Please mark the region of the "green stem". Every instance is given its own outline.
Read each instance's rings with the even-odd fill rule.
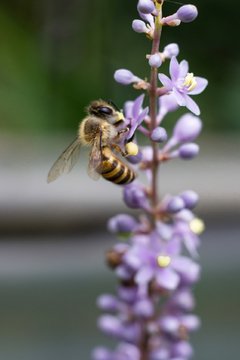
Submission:
[[[151,76],[149,92],[148,91],[149,96],[150,118],[151,118],[150,131],[152,132],[157,126],[156,122],[157,110],[157,68],[151,68]],[[156,210],[158,203],[158,191],[157,187],[158,173],[158,143],[152,142],[153,153],[152,170],[151,198],[153,208]],[[152,47],[151,55],[159,52],[159,47],[162,27],[161,23],[162,15],[162,4],[156,3],[156,8],[159,12],[159,15],[155,19],[155,28]],[[155,226],[155,220],[156,216],[153,214],[153,226]]]

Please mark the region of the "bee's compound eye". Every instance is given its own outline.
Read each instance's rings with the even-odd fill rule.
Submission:
[[[99,108],[99,111],[100,113],[109,115],[112,114],[113,111],[112,110],[110,107],[103,106]]]

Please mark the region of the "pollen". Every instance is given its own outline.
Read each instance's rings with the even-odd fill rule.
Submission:
[[[186,90],[191,91],[196,87],[197,83],[196,79],[195,78],[193,73],[188,73],[186,77],[185,76],[185,81],[183,85],[184,86],[188,88],[188,89]]]
[[[167,267],[170,263],[171,259],[170,256],[166,255],[159,255],[157,258],[158,265],[161,267]]]
[[[137,155],[138,153],[138,147],[135,143],[131,142],[129,142],[130,143],[127,143],[125,148],[127,151],[129,156],[130,155]]]
[[[205,229],[205,225],[203,221],[204,220],[202,220],[198,218],[194,218],[194,219],[190,221],[189,226],[192,232],[196,234],[196,235],[200,235]]]
[[[122,120],[125,121],[125,120],[124,116],[122,112],[116,111],[117,115],[117,122]]]

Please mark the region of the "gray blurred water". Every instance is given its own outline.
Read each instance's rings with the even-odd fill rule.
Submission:
[[[104,265],[104,253],[115,241],[114,237],[105,232],[61,237],[38,237],[26,239],[17,237],[3,238],[0,244],[0,282],[1,286],[0,307],[1,318],[0,327],[0,360],[64,360],[91,359],[90,354],[93,347],[100,344],[116,344],[99,332],[96,326],[96,320],[99,313],[95,305],[96,297],[103,292],[114,293],[115,286],[115,278],[111,270]],[[228,359],[231,353],[231,360],[239,360],[239,329],[240,317],[239,306],[240,302],[239,281],[240,266],[239,259],[239,250],[240,228],[238,224],[227,227],[223,224],[217,225],[208,224],[208,230],[201,236],[202,244],[200,252],[201,262],[203,268],[201,281],[197,285],[195,291],[197,302],[196,312],[202,319],[202,329],[192,336],[192,341],[196,353],[194,360]]]
[[[122,196],[120,188],[103,180],[96,183],[90,181],[86,174],[87,154],[83,151],[80,162],[69,176],[64,176],[52,184],[46,184],[47,172],[60,153],[72,141],[63,137],[54,141],[49,137],[27,139],[23,138],[3,137],[0,142],[1,187],[0,196],[0,333],[0,360],[64,360],[91,359],[90,354],[93,347],[100,344],[115,344],[97,330],[96,321],[99,312],[95,305],[96,297],[103,292],[114,293],[116,284],[114,274],[104,265],[104,251],[116,242],[115,238],[105,231],[107,218],[114,214],[127,211],[121,200]],[[201,281],[196,285],[195,292],[197,302],[196,313],[202,318],[202,329],[191,337],[195,350],[195,360],[231,359],[239,360],[240,352],[239,338],[240,306],[239,276],[240,272],[240,230],[239,213],[240,193],[239,182],[240,178],[238,137],[213,137],[202,139],[200,156],[191,163],[178,160],[163,167],[160,178],[161,193],[170,192],[177,195],[178,191],[189,189],[197,191],[201,199],[196,211],[197,215],[203,217],[206,222],[206,230],[201,237],[200,262],[203,268]]]

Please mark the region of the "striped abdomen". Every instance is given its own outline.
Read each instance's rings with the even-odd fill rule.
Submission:
[[[128,165],[123,162],[116,156],[114,154],[110,149],[109,147],[103,147],[102,149],[103,159],[103,163],[102,176],[107,180],[117,184],[124,185],[125,185],[132,182],[136,177],[135,173]]]

